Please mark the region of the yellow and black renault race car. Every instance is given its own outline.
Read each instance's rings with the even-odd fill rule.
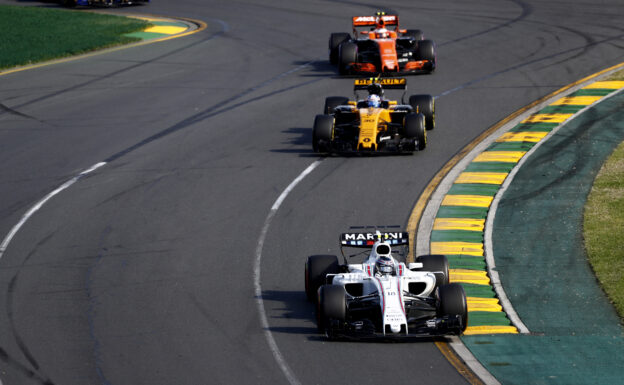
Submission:
[[[405,78],[370,78],[355,80],[354,85],[355,100],[351,101],[346,97],[331,96],[326,98],[323,113],[316,116],[313,129],[313,148],[316,153],[372,152],[398,152],[409,153],[426,149],[426,130],[434,129],[435,119],[434,98],[430,95],[410,95],[407,105],[403,100],[407,86]],[[396,89],[404,91],[401,102],[384,98],[384,90]],[[359,100],[358,91],[368,91],[367,97]]]

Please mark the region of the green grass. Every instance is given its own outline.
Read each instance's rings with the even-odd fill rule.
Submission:
[[[624,141],[618,147],[603,166],[597,176],[591,191],[585,208],[584,221],[584,232],[585,244],[589,260],[600,283],[614,305],[620,317],[624,319],[624,163]]]
[[[141,20],[109,15],[97,14],[89,12],[18,6],[2,6],[0,8],[0,69],[4,69],[89,52],[94,50],[134,42],[140,39],[122,36],[127,33],[141,31],[150,24]]]

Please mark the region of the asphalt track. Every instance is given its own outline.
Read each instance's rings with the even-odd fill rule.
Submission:
[[[386,3],[386,11],[399,11],[404,26],[421,28],[438,43],[438,70],[434,75],[409,78],[410,90],[437,96],[437,124],[426,150],[413,156],[326,158],[293,189],[275,212],[271,210],[280,195],[317,157],[310,150],[312,116],[320,111],[325,95],[350,95],[351,79],[335,79],[335,70],[326,63],[326,42],[329,32],[348,30],[351,15],[372,13],[379,7],[374,2],[200,2],[183,0],[115,10],[194,18],[208,22],[208,29],[187,37],[0,77],[0,140],[1,146],[0,234],[7,234],[30,207],[56,188],[98,162],[108,163],[49,200],[17,233],[0,261],[0,378],[4,384],[82,384],[325,383],[466,383],[431,342],[400,344],[327,343],[315,332],[313,309],[303,294],[303,262],[308,254],[337,252],[337,235],[352,225],[405,224],[418,196],[438,169],[482,131],[521,107],[580,78],[620,62],[624,48],[621,4],[616,0],[596,4],[578,1],[552,2],[491,1],[407,3]],[[292,376],[288,379],[267,342],[255,298],[254,267],[257,254],[262,239],[260,286],[270,332]]]

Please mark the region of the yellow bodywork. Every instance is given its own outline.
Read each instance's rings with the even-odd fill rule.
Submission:
[[[377,141],[378,133],[387,129],[387,123],[391,121],[390,112],[388,109],[380,108],[359,108],[360,120],[360,126],[358,142],[357,146],[358,150],[369,149],[376,151],[378,149],[378,145]]]

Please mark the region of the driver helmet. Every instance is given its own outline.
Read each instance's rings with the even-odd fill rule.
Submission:
[[[380,28],[375,30],[375,37],[379,39],[384,38],[388,38],[389,34],[387,29],[385,28]]]
[[[369,95],[367,99],[367,103],[368,107],[372,107],[377,108],[381,106],[381,98],[376,94],[371,94],[373,95]]]
[[[377,260],[375,264],[377,272],[384,275],[391,274],[394,272],[394,264],[393,259],[387,256],[380,256]]]

